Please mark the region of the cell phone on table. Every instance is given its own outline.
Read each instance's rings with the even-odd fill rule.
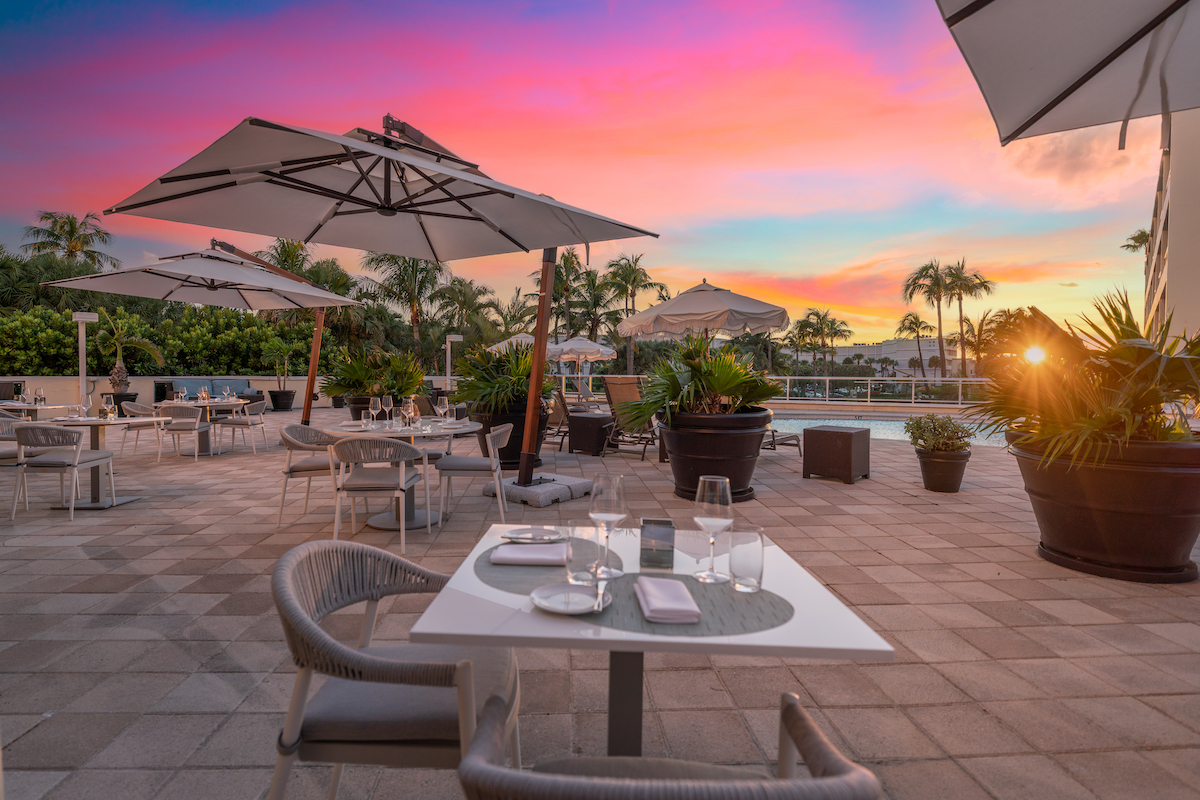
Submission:
[[[674,549],[675,527],[672,519],[642,518],[640,530],[640,566],[644,568],[671,569],[674,564]]]

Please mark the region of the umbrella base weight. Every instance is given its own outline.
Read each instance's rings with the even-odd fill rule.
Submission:
[[[97,502],[87,502],[81,501],[75,503],[74,508],[76,511],[85,510],[104,510],[139,500],[144,498],[141,496],[124,496]],[[66,504],[60,504],[51,506],[52,510],[67,510],[71,507]]]

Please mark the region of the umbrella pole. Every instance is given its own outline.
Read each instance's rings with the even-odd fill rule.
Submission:
[[[517,485],[528,486],[532,483],[534,464],[537,459],[536,445],[541,406],[541,391],[546,355],[552,289],[553,267],[557,257],[557,247],[543,249],[538,312],[536,324],[522,448]]]
[[[301,424],[306,426],[310,425],[314,390],[320,352],[325,313],[325,308],[315,308],[315,314],[313,339],[308,369]]]

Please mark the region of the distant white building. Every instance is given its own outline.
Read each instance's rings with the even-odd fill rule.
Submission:
[[[897,376],[912,375],[913,371],[909,366],[910,359],[918,359],[918,347],[915,339],[889,339],[882,342],[844,344],[839,342],[835,347],[834,360],[841,364],[845,358],[861,354],[863,364],[869,358],[877,362],[882,358],[890,358],[896,362]],[[920,344],[920,354],[926,366],[926,371],[930,369],[930,357],[939,355],[938,345],[936,337],[922,337]],[[958,369],[958,349],[946,343],[945,348],[948,361],[947,374],[956,373]],[[800,361],[813,362],[813,354],[801,352]],[[967,358],[968,375],[973,372],[974,363],[973,359]],[[783,348],[783,352],[793,356],[791,349]]]
[[[1200,227],[1197,223],[1200,219],[1200,108],[1172,114],[1169,148],[1163,150],[1150,232],[1151,236],[1145,263],[1145,302],[1144,321],[1154,335],[1162,328],[1168,316],[1173,315],[1171,333],[1200,333]],[[1168,250],[1174,269],[1168,265]]]

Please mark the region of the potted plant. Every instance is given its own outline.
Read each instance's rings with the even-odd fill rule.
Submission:
[[[366,351],[341,348],[333,362],[331,372],[323,379],[320,391],[324,395],[335,398],[341,397],[349,408],[352,419],[359,420],[369,406],[371,398],[383,394],[384,388],[379,365]]]
[[[927,414],[911,416],[905,423],[905,431],[916,451],[920,466],[924,488],[930,491],[952,493],[958,492],[970,455],[970,440],[972,429],[957,422],[948,415]]]
[[[1009,338],[1009,350],[1025,352],[990,361],[991,380],[973,412],[984,420],[986,429],[1004,430],[1018,464],[1042,535],[1038,552],[1049,561],[1091,574],[1145,582],[1183,582],[1197,579],[1197,567],[1189,558],[1200,531],[1200,443],[1190,430],[1186,409],[1200,399],[1200,333],[1189,338],[1169,335],[1170,318],[1154,336],[1146,334],[1123,293],[1107,295],[1094,303],[1098,318],[1065,330],[1034,307]]]
[[[470,419],[483,425],[477,435],[481,451],[487,453],[485,435],[495,426],[510,423],[514,426],[508,442],[498,453],[506,470],[518,468],[524,439],[525,420],[532,361],[532,346],[519,344],[497,353],[480,347],[458,359],[455,366],[457,386],[452,401],[469,403]],[[554,386],[553,380],[543,382],[538,427],[534,453],[540,453],[548,422],[547,404]],[[541,465],[540,455],[534,465]]]
[[[409,396],[419,393],[423,390],[424,373],[415,355],[410,353],[376,351],[372,358],[377,365],[378,372],[381,378],[383,393],[392,395],[394,404],[400,404]]]
[[[140,350],[153,358],[158,366],[164,365],[164,358],[158,347],[149,340],[131,335],[127,318],[122,316],[115,319],[103,308],[99,308],[100,313],[109,327],[100,331],[97,337],[97,345],[101,353],[105,355],[116,354],[115,363],[109,378],[113,390],[112,397],[121,417],[125,415],[120,403],[128,401],[135,402],[138,394],[129,392],[129,375],[123,360],[123,355],[125,348]]]
[[[750,486],[761,445],[773,416],[770,410],[756,405],[782,392],[781,386],[753,368],[749,358],[738,354],[730,345],[714,352],[711,337],[691,335],[683,341],[675,352],[658,361],[650,374],[641,400],[623,404],[632,425],[644,425],[655,419],[669,457],[677,496],[694,500],[700,475],[722,475],[729,478],[734,503],[752,499],[755,491]]]
[[[268,390],[273,411],[288,411],[292,409],[295,395],[295,391],[286,388],[289,371],[289,360],[302,349],[299,343],[288,343],[278,337],[274,337],[263,344],[263,361],[273,367],[277,383],[277,390]]]

